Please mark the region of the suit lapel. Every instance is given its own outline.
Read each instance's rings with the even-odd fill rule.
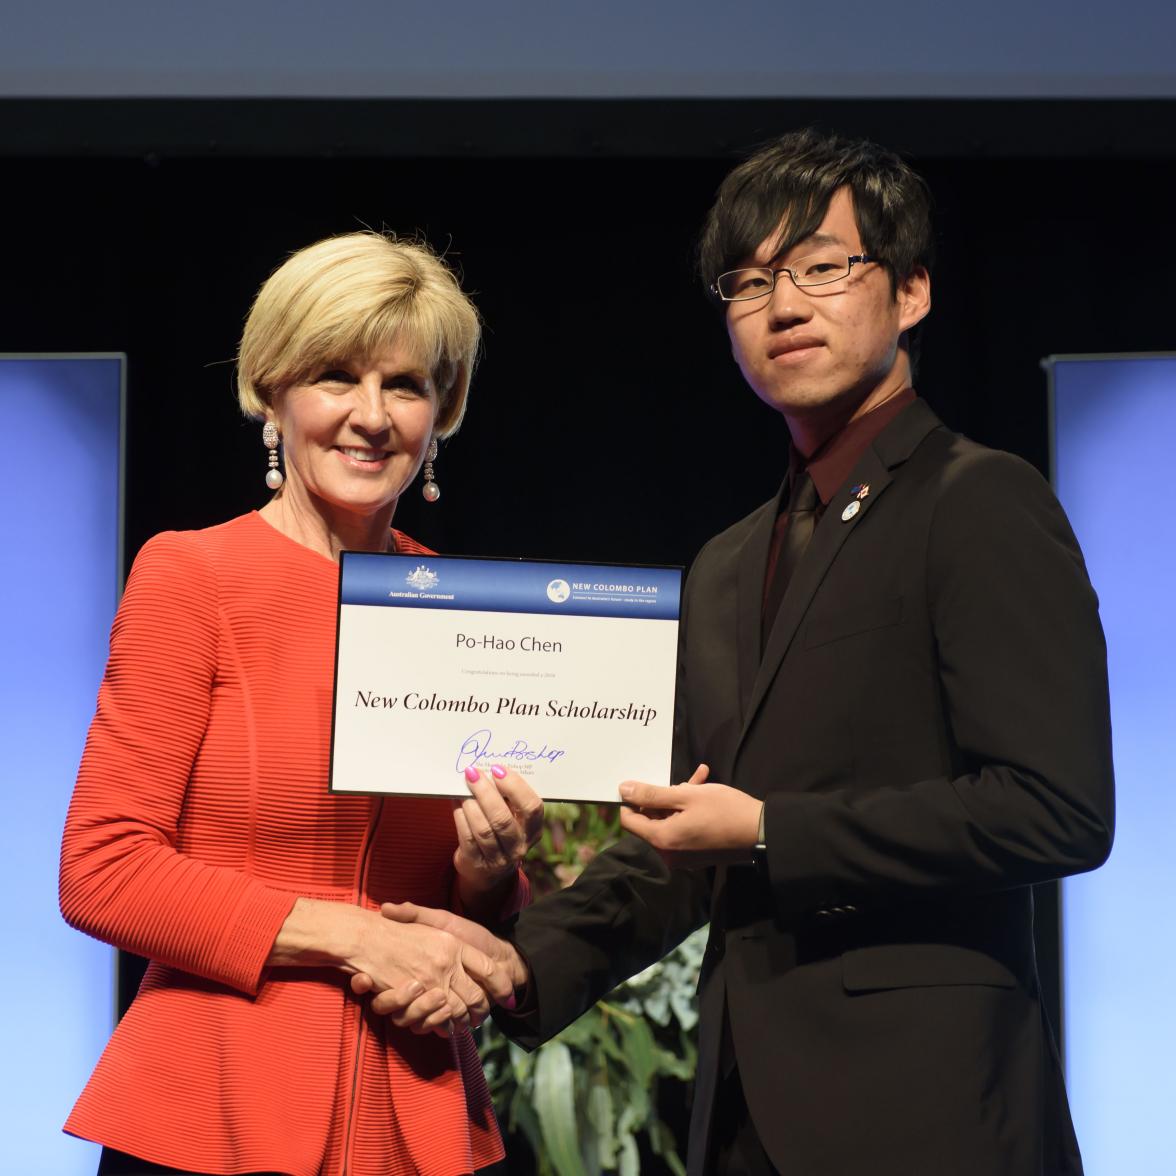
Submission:
[[[753,677],[750,696],[742,698],[743,729],[740,739],[742,743],[819,588],[842,547],[875,508],[893,479],[889,471],[906,460],[926,435],[941,424],[924,402],[916,400],[890,424],[860,459],[845,484],[828,505],[786,591],[761,660]],[[861,500],[857,514],[844,521],[843,512],[855,497],[851,490],[861,484],[869,485],[869,494]],[[744,667],[743,619],[740,626],[740,670]],[[740,605],[741,619],[748,604],[744,598],[741,566]],[[760,607],[757,598],[755,633],[758,648]],[[766,549],[760,567],[760,592],[767,556]]]
[[[780,499],[778,494],[774,511],[764,511],[763,518],[751,531],[739,552],[736,563],[736,584],[737,646],[740,713],[746,715],[760,663],[764,583],[769,552]]]

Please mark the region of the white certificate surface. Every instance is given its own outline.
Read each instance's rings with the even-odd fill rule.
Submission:
[[[521,773],[545,800],[617,802],[617,784],[626,779],[669,784],[681,569],[345,552],[341,561],[330,787],[333,792],[468,796],[463,771],[471,765],[487,771],[498,763]]]

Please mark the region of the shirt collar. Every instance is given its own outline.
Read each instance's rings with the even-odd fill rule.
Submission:
[[[807,461],[794,446],[790,448],[789,474],[793,481],[807,470],[811,477],[823,506],[828,504],[844,484],[867,449],[893,419],[916,398],[915,389],[906,387],[870,411],[849,421],[842,429],[826,440]]]

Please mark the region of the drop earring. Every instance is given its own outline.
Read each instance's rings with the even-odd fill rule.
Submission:
[[[271,421],[266,421],[263,427],[262,434],[263,443],[269,451],[268,456],[268,470],[265,477],[266,486],[273,490],[278,490],[283,484],[285,479],[279,467],[279,461],[277,451],[280,441],[280,437],[276,425]]]
[[[426,452],[423,475],[425,480],[422,489],[422,495],[426,501],[432,503],[438,500],[441,493],[440,488],[435,479],[433,464],[438,455],[438,441],[434,438],[430,442]]]

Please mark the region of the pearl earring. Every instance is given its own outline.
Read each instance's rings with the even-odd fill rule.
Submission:
[[[279,467],[279,461],[277,451],[280,441],[280,437],[276,426],[272,421],[268,421],[263,425],[262,436],[263,443],[269,451],[268,456],[268,470],[265,477],[266,486],[275,491],[283,485],[284,477]]]
[[[422,494],[425,500],[431,503],[436,502],[439,498],[441,493],[440,488],[435,479],[433,465],[438,455],[438,443],[435,438],[430,441],[425,457],[424,470],[424,483],[422,487]]]

